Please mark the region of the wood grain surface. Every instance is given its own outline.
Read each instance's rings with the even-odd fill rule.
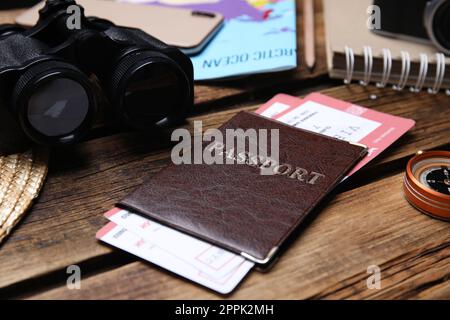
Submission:
[[[431,219],[413,210],[402,195],[402,174],[398,174],[337,196],[297,238],[283,255],[273,269],[268,273],[253,272],[230,298],[237,299],[294,299],[317,298],[414,298],[430,286],[445,286],[441,289],[444,294],[450,294],[450,284],[448,280],[450,256],[450,228],[448,223]],[[201,299],[218,298],[215,294],[159,269],[142,262],[134,262],[121,268],[90,277],[82,282],[83,290],[69,290],[64,286],[31,297],[47,299],[71,298],[104,299],[128,298],[139,299]],[[372,265],[380,266],[382,279],[381,284],[383,290],[368,290],[366,284],[367,268]]]
[[[450,224],[428,218],[415,210],[405,201],[401,190],[403,170],[407,160],[418,150],[441,149],[450,150],[450,98],[444,94],[432,95],[378,89],[374,87],[344,86],[327,78],[321,1],[316,1],[317,64],[312,74],[306,69],[300,53],[301,67],[294,71],[270,75],[260,75],[232,81],[196,84],[196,111],[184,126],[192,130],[193,120],[203,120],[203,130],[217,127],[241,110],[253,110],[274,94],[282,92],[300,96],[320,89],[325,94],[384,112],[414,119],[417,126],[344,185],[334,199],[320,211],[307,227],[302,229],[275,266],[269,273],[252,272],[229,298],[234,299],[262,298],[267,299],[292,298],[357,299],[424,298],[450,299]],[[124,196],[169,163],[170,144],[167,135],[146,136],[115,128],[99,130],[85,141],[69,149],[52,150],[49,176],[41,194],[32,209],[0,250],[0,297],[14,298],[63,299],[134,298],[138,299],[179,298],[197,299],[222,297],[155,266],[97,242],[94,233],[107,222],[102,215]],[[66,290],[66,267],[77,263],[82,269],[82,290]],[[382,270],[382,290],[367,290],[367,268],[377,264]],[[19,11],[0,12],[0,23],[11,22]],[[297,30],[301,35],[301,10]],[[298,52],[303,52],[301,38]],[[0,148],[3,133],[0,128]]]
[[[51,159],[49,178],[39,199],[27,217],[0,251],[0,267],[4,272],[0,279],[0,287],[7,288],[32,278],[41,277],[53,272],[59,272],[69,265],[99,259],[112,253],[110,248],[96,242],[94,238],[95,232],[106,222],[101,214],[112,207],[116,201],[141,184],[146,177],[150,176],[170,162],[169,150],[153,151],[152,141],[133,133],[123,133],[92,140],[81,144],[69,150],[54,151]],[[369,184],[390,173],[383,170],[383,167],[399,162],[395,167],[403,168],[406,159],[417,151],[441,147],[448,148],[450,125],[449,97],[442,95],[384,93],[373,87],[366,89],[355,85],[350,87],[344,86],[325,90],[323,93],[389,113],[411,117],[417,121],[416,127],[404,137],[392,148],[364,170],[373,172],[359,184]],[[187,127],[192,128],[193,120],[203,120],[204,128],[217,127],[237,112],[243,110],[254,110],[257,106],[246,106],[190,118]],[[377,101],[369,100],[369,93],[380,95]],[[424,139],[424,130],[434,138]],[[355,196],[360,197],[355,190]]]

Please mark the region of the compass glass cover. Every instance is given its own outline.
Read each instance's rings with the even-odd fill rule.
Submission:
[[[450,195],[450,159],[442,157],[434,157],[436,158],[431,158],[420,161],[413,166],[412,171],[415,178],[423,185],[432,190],[440,193],[446,195]]]

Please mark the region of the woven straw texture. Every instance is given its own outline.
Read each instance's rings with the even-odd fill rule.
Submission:
[[[38,195],[43,185],[48,169],[48,161],[49,155],[47,149],[35,149],[24,153],[5,156],[0,156],[0,246],[7,237],[22,218],[30,207],[33,201]]]

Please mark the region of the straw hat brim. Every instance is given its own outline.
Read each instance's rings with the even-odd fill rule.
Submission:
[[[25,214],[30,207],[33,201],[38,195],[44,183],[47,174],[49,153],[48,149],[38,148],[23,153],[5,156],[0,156],[0,244],[4,241]]]

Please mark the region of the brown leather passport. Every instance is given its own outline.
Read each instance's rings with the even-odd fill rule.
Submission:
[[[234,149],[229,150],[223,145],[222,152],[219,147],[215,152],[231,159],[236,159],[235,164],[172,164],[153,176],[133,193],[120,202],[119,206],[131,209],[145,215],[159,222],[239,254],[261,265],[266,265],[271,261],[280,246],[327,194],[344,178],[345,174],[365,156],[366,151],[364,147],[295,128],[252,113],[241,112],[219,128],[225,137],[225,129],[267,129],[270,134],[272,129],[279,129],[279,163],[271,162],[270,143],[266,158],[248,152],[240,154]],[[274,174],[262,176],[260,167],[264,165],[270,168]],[[209,142],[205,142],[202,149],[216,147]],[[268,142],[272,141],[269,134]]]

